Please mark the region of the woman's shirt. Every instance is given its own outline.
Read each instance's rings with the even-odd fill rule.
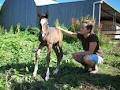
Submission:
[[[95,49],[93,53],[96,54],[99,49],[99,42],[98,38],[96,34],[90,34],[89,37],[85,38],[84,36],[79,33],[77,33],[77,37],[82,43],[83,49],[86,51],[90,50],[89,49],[89,43],[92,42],[96,42],[97,44]]]

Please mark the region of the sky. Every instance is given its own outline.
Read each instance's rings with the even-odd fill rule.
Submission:
[[[120,0],[105,0],[106,2],[118,11],[120,12]],[[77,1],[81,1],[79,0],[56,0],[61,3],[62,2],[68,2]],[[0,0],[0,7],[2,5],[5,0]]]

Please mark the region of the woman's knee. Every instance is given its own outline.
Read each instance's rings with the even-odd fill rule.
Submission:
[[[85,63],[91,67],[92,67],[96,64],[91,60],[90,61],[89,55],[87,55],[82,59],[84,59],[84,63]]]
[[[72,54],[72,56],[74,60],[78,60],[78,58],[76,54]]]
[[[73,59],[74,59],[79,62],[83,59],[83,56],[81,54],[77,53],[73,53],[72,55]]]

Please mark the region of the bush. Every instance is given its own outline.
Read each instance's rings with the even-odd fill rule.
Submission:
[[[12,63],[25,62],[33,60],[33,49],[37,47],[38,40],[36,36],[31,34],[29,34],[29,32],[22,32],[18,34],[12,34],[10,33],[0,36],[0,51],[1,51],[0,55],[0,59],[1,65],[7,63]]]

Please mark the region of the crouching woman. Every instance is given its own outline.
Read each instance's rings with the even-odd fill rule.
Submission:
[[[97,64],[99,64],[103,62],[103,52],[102,52],[100,47],[99,42],[97,35],[93,32],[93,28],[94,26],[92,22],[92,21],[87,22],[89,21],[85,22],[83,22],[82,26],[81,26],[79,31],[77,32],[73,32],[65,30],[61,28],[59,28],[64,34],[71,37],[75,37],[79,39],[81,41],[82,45],[84,51],[80,52],[73,53],[73,57],[77,62],[81,63],[84,67],[85,71],[87,71],[91,73],[97,73],[98,69]]]

